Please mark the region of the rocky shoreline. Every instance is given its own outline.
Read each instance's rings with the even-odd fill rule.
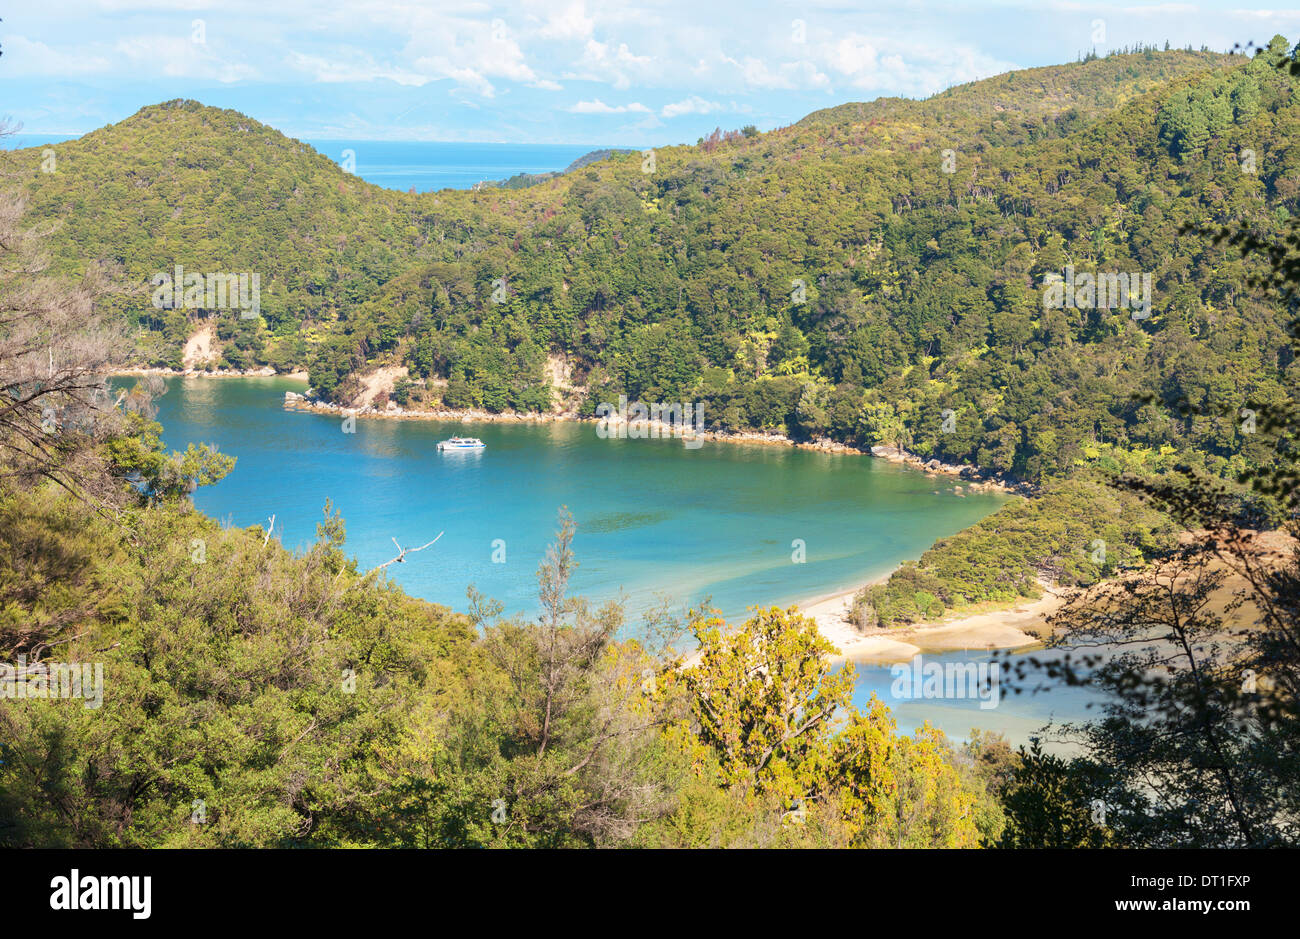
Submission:
[[[872,456],[932,474],[958,477],[968,481],[972,491],[999,491],[1027,496],[1037,495],[1038,487],[1028,482],[985,470],[970,464],[946,464],[936,459],[929,460],[896,447],[884,446],[874,446],[869,449]]]
[[[227,378],[280,377],[306,381],[308,377],[307,371],[301,368],[289,373],[277,372],[272,366],[264,366],[260,368],[240,370],[230,369],[177,369],[158,367],[117,369],[112,373],[116,376],[134,376],[157,375],[168,377]]]
[[[993,492],[1029,496],[1037,494],[1038,488],[1030,483],[968,465],[947,464],[935,459],[928,460],[897,447],[875,446],[863,449],[822,437],[815,441],[797,441],[783,434],[750,432],[700,431],[693,439],[719,442],[792,447],[820,452],[867,455],[918,470],[932,476],[944,476],[963,480],[965,485],[956,487],[956,491]],[[457,421],[465,423],[506,423],[599,422],[597,417],[582,417],[572,412],[491,412],[475,409],[405,409],[390,400],[385,408],[372,407],[352,408],[313,399],[305,394],[286,391],[284,409],[334,415],[403,420]],[[155,368],[118,369],[117,375],[158,375],[174,377],[219,378],[282,377],[306,381],[305,369],[282,374],[268,365],[257,369],[238,370],[220,369],[215,370]],[[684,436],[682,428],[655,421],[643,422],[646,437],[664,438]]]
[[[873,446],[867,450],[824,438],[814,441],[796,441],[786,435],[750,432],[700,431],[689,438],[718,442],[786,446],[822,452],[867,455],[920,470],[928,475],[954,477],[965,481],[970,492],[1000,492],[1025,496],[1034,495],[1038,489],[1031,484],[983,471],[974,466],[945,464],[937,460],[928,460],[894,447]],[[598,423],[601,418],[580,416],[571,412],[548,413],[536,412],[490,412],[474,409],[405,409],[390,400],[385,408],[352,408],[311,399],[307,395],[285,391],[284,409],[348,417],[408,420],[458,421],[464,423],[543,423],[566,422]],[[656,421],[638,422],[642,436],[656,438],[686,438],[683,428]],[[959,495],[964,487],[957,486]]]

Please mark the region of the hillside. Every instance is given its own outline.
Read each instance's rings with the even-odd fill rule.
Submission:
[[[1162,85],[1208,69],[1232,67],[1233,59],[1215,53],[1151,49],[1062,65],[1019,70],[952,87],[923,101],[898,98],[880,99],[870,103],[850,103],[814,112],[795,124],[795,128],[851,136],[871,133],[866,144],[875,149],[898,149],[921,144],[938,147],[966,144],[978,134],[977,147],[996,146],[1053,135],[1081,126]]]
[[[1079,463],[1157,468],[1194,449],[1209,469],[1227,475],[1260,457],[1230,417],[1247,404],[1277,400],[1293,378],[1277,312],[1242,292],[1244,263],[1178,231],[1184,222],[1247,220],[1270,235],[1296,210],[1296,107],[1290,83],[1264,62],[1199,53],[1151,50],[999,76],[920,101],[889,99],[832,108],[769,134],[715,134],[694,147],[660,148],[650,168],[639,154],[621,154],[526,189],[408,195],[371,187],[305,146],[237,114],[173,101],[58,147],[58,172],[40,174],[38,152],[17,151],[4,162],[26,176],[33,215],[62,221],[54,247],[64,267],[99,258],[137,290],[114,301],[145,328],[141,355],[152,364],[177,365],[196,312],[150,308],[148,278],[179,263],[190,271],[261,272],[261,318],[217,317],[228,365],[309,363],[314,388],[345,402],[358,392],[357,374],[378,364],[405,364],[417,382],[401,390],[405,400],[464,408],[537,410],[548,403],[547,354],[562,353],[575,365],[574,383],[589,388],[586,411],[625,392],[631,399],[703,402],[710,425],[884,444],[1032,478],[1066,472]],[[1076,271],[1147,273],[1153,282],[1149,318],[1133,319],[1128,310],[1044,308],[1043,276]],[[1177,414],[1182,403],[1224,414],[1224,420],[1192,420]],[[1131,395],[1154,391],[1162,407],[1138,406]],[[1254,151],[1253,173],[1240,166],[1246,148]]]
[[[814,113],[780,130],[717,132],[691,146],[609,156],[526,188],[418,195],[365,185],[310,148],[232,112],[176,100],[45,152],[0,153],[0,170],[26,185],[30,216],[10,198],[0,211],[0,848],[1285,848],[1300,843],[1300,46],[1281,61],[1150,50],[1015,74],[953,89],[926,102],[886,100]],[[121,357],[174,366],[186,355],[232,365],[308,363],[319,396],[353,403],[400,379],[392,395],[407,403],[528,410],[549,404],[550,379],[584,397],[701,402],[712,426],[903,447],[1042,483],[866,587],[846,611],[858,633],[898,649],[925,624],[975,603],[988,623],[992,606],[1061,586],[1045,648],[1004,657],[969,622],[888,683],[831,658],[850,649],[797,609],[754,606],[743,623],[679,606],[671,593],[696,592],[679,529],[630,511],[582,510],[596,539],[578,546],[576,519],[564,508],[543,552],[516,500],[496,524],[472,506],[512,488],[502,475],[428,472],[421,442],[409,446],[409,471],[377,465],[403,441],[361,441],[360,463],[344,464],[337,423],[316,422],[334,441],[283,439],[200,394],[195,426],[274,440],[252,454],[236,502],[270,479],[266,528],[209,517],[194,504],[198,488],[218,483],[237,466],[213,444],[163,444],[157,374],[120,389],[104,380]],[[760,488],[726,466],[685,481],[661,460],[649,486],[569,455],[550,469],[572,484],[513,487],[533,500],[606,482],[616,498],[674,499],[697,541],[711,517],[693,509],[728,486],[739,496],[721,507],[743,525],[726,576],[756,600],[861,498],[881,500],[877,534],[890,538],[929,511],[920,473],[896,474],[887,490],[796,453]],[[393,577],[408,560],[450,583],[507,534],[515,573],[538,565],[535,615],[503,616],[505,607],[469,585],[464,614],[407,595]],[[580,549],[608,586],[622,562],[639,565],[664,588],[663,603],[632,619],[621,599],[597,604],[571,592]],[[156,279],[182,269],[259,277],[259,309],[198,294],[166,307]],[[283,545],[302,500],[325,477],[364,513],[350,542],[345,522],[327,497],[314,540]],[[151,875],[86,877],[82,910],[119,908]],[[796,490],[828,523],[790,526],[764,504]],[[124,289],[102,301],[98,283],[44,275],[46,244],[61,275],[100,265]],[[1258,236],[1224,251],[1187,224],[1245,225]],[[1164,908],[1251,909],[1233,873],[1231,900],[1170,899]],[[164,916],[185,915],[174,889],[179,855],[160,861]],[[1112,869],[1086,904],[1138,909],[1117,898]],[[964,714],[975,727],[963,745],[931,723]],[[1119,892],[1163,894],[1166,879],[1131,877]],[[1097,284],[1125,275],[1122,303],[1098,302]],[[423,517],[461,516],[416,548]],[[641,527],[635,551],[613,550],[605,534]],[[961,882],[988,895],[1005,896],[1019,884]],[[815,547],[814,563],[847,557],[834,543]],[[284,887],[263,906],[306,907]],[[421,898],[381,876],[374,893]],[[367,569],[385,535],[396,555]],[[468,503],[447,503],[446,485],[466,488]],[[1173,464],[1192,461],[1236,488]],[[535,448],[511,458],[529,476]],[[1075,754],[1053,754],[1043,743],[1066,742]]]

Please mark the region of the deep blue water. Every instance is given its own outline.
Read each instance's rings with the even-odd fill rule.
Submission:
[[[601,147],[586,145],[558,145],[339,140],[307,140],[311,146],[342,165],[346,151],[352,151],[356,174],[371,183],[388,188],[406,191],[413,187],[419,193],[447,188],[466,189],[481,181],[500,181],[519,173],[538,173],[563,170],[578,158]]]
[[[352,171],[368,182],[394,190],[425,192],[447,188],[467,189],[481,181],[499,181],[520,173],[538,173],[563,170],[580,157],[604,147],[592,145],[514,144],[313,139],[304,141],[323,154],[343,166],[351,150]],[[0,149],[14,149],[55,144],[74,138],[68,135],[18,134],[0,141]],[[610,145],[608,149],[636,149],[626,145]]]

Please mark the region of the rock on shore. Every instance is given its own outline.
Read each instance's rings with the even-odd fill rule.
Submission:
[[[812,442],[795,441],[785,435],[756,432],[734,432],[706,431],[698,435],[701,439],[722,442],[788,446],[830,453],[866,454],[933,474],[953,476],[962,479],[971,492],[987,492],[994,491],[1030,495],[1035,491],[1033,485],[984,471],[974,466],[945,464],[935,458],[928,461],[895,447],[875,446],[865,450],[824,437]],[[489,412],[475,409],[455,410],[405,409],[390,399],[384,408],[369,406],[356,408],[315,400],[309,388],[306,394],[285,391],[284,409],[347,416],[388,418],[392,419],[506,423],[597,422],[595,417],[578,417],[572,414],[533,412]],[[683,436],[680,428],[646,421],[650,432],[646,436],[664,438]]]

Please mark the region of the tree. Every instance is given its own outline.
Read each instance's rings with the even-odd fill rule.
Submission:
[[[1090,793],[1104,805],[1122,807],[1106,814],[1107,837],[1122,845],[1255,846],[1300,844],[1300,583],[1300,555],[1291,547],[1281,559],[1270,559],[1247,526],[1278,518],[1292,538],[1300,534],[1300,451],[1296,446],[1300,407],[1292,392],[1285,400],[1262,407],[1258,431],[1270,444],[1272,461],[1243,471],[1238,479],[1256,497],[1253,501],[1185,463],[1167,477],[1119,476],[1114,484],[1143,496],[1182,526],[1186,535],[1144,573],[1075,597],[1059,619],[1070,632],[1054,644],[1104,645],[1118,653],[1077,662],[1066,656],[1035,664],[1055,681],[1070,684],[1090,681],[1108,694],[1103,718],[1075,730],[1089,748],[1087,762],[1065,765],[1031,755],[1026,764],[1031,777],[1071,781],[1101,778],[1105,788]],[[1288,331],[1293,349],[1300,337],[1300,223],[1291,221],[1287,235],[1273,241],[1241,223],[1216,229],[1184,227],[1263,261],[1266,267],[1249,285],[1269,291],[1290,319]],[[1032,781],[1012,788],[1018,803],[1009,806],[1014,843],[1049,844],[1057,838],[1031,819],[1056,811],[1052,787]],[[1300,75],[1300,62],[1271,49],[1276,68]],[[1182,411],[1189,418],[1212,418],[1216,413],[1187,402]],[[1224,585],[1230,576],[1239,584],[1227,591]]]
[[[696,622],[691,629],[701,647],[698,664],[684,671],[683,681],[691,696],[691,711],[699,738],[718,752],[724,783],[758,791],[772,790],[791,800],[817,794],[817,774],[829,756],[829,729],[836,712],[848,704],[853,685],[853,671],[847,668],[835,673],[828,668],[824,656],[836,650],[818,632],[814,622],[792,610],[762,609],[739,630],[724,635],[722,621],[715,618]]]
[[[49,259],[42,255],[43,231],[23,227],[24,199],[8,191],[0,194],[0,449],[4,466],[0,486],[48,479],[80,495],[100,480],[97,446],[119,432],[120,418],[105,382],[111,367],[123,359],[128,348],[123,330],[110,324],[94,302],[104,289],[104,280],[93,271],[77,286],[45,274]],[[0,126],[0,138],[12,131]],[[101,490],[92,495],[102,498],[108,494]]]
[[[460,769],[479,775],[482,818],[486,819],[495,800],[508,807],[501,825],[488,829],[490,842],[516,845],[607,844],[628,840],[642,823],[669,809],[665,782],[650,775],[651,753],[661,747],[659,732],[665,721],[646,689],[646,678],[661,666],[637,645],[618,645],[613,640],[624,619],[617,603],[592,611],[583,599],[568,594],[569,579],[576,565],[572,549],[576,527],[570,515],[562,509],[559,532],[537,572],[542,613],[536,624],[507,621],[486,628],[482,651],[504,677],[500,697],[482,716],[501,734],[498,751]]]
[[[689,703],[689,735],[715,759],[718,784],[755,808],[780,806],[783,820],[816,827],[820,833],[843,846],[975,847],[979,836],[974,823],[975,790],[956,770],[953,753],[942,733],[926,725],[910,738],[897,736],[893,715],[874,695],[864,713],[850,704],[854,675],[851,666],[835,667],[826,657],[836,650],[818,633],[814,623],[794,610],[760,609],[738,629],[726,631],[718,618],[697,618],[691,627],[700,647],[692,663],[678,674]]]

